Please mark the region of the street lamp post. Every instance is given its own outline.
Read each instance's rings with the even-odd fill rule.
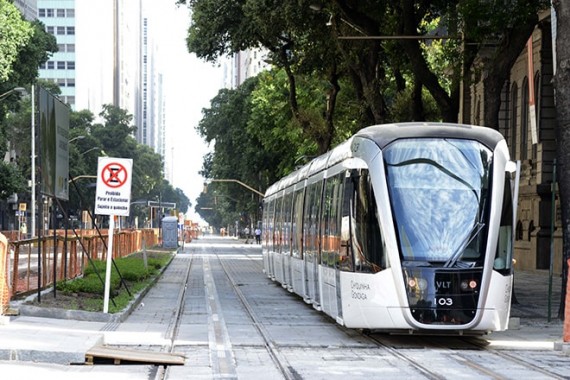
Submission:
[[[16,87],[0,95],[0,100],[2,100],[9,95],[15,92],[20,92],[18,93],[22,94],[26,93],[26,90],[22,87]]]
[[[84,139],[85,137],[84,135],[81,135],[77,136],[69,140],[68,143],[70,143],[76,140],[80,139]]]
[[[265,194],[242,182],[238,180],[234,179],[206,179],[204,184],[206,187],[209,183],[214,182],[232,182],[237,183],[242,186],[251,191],[263,197],[264,197]]]

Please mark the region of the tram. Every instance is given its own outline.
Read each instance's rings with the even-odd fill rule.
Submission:
[[[402,123],[372,126],[362,129],[345,142],[270,186],[264,196],[262,249],[264,270],[267,276],[346,327],[408,333],[481,334],[508,329],[513,282],[513,248],[520,165],[510,160],[507,144],[500,132],[480,126],[438,123]]]

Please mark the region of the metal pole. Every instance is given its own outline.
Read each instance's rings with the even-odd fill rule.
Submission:
[[[556,195],[556,169],[557,163],[555,158],[553,161],[553,175],[551,187],[551,214],[550,237],[550,259],[549,272],[548,295],[548,306],[547,321],[550,322],[551,320],[551,304],[553,280],[553,274],[554,252],[554,239],[555,219],[556,221],[555,215],[556,209],[555,205]]]
[[[31,118],[31,238],[36,237],[36,170],[35,161],[36,157],[35,152],[35,89],[33,84],[31,87],[31,105],[32,109]]]

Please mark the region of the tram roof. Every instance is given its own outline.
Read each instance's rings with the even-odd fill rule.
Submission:
[[[358,137],[370,139],[382,149],[396,140],[410,138],[452,138],[477,140],[492,150],[505,138],[497,131],[486,127],[462,124],[426,122],[407,122],[370,126],[362,129],[353,136],[333,149],[314,159],[297,170],[291,173],[269,187],[266,192],[266,196],[270,195],[287,188],[345,159],[352,157],[351,144],[353,139]]]
[[[472,139],[480,142],[493,150],[500,141],[504,140],[504,137],[497,131],[493,129],[484,127],[464,124],[442,123],[424,122],[426,123],[411,122],[406,123],[399,123],[371,126],[358,131],[355,136],[367,138],[373,141],[382,149],[395,140],[409,138],[427,138],[431,137],[444,138]]]

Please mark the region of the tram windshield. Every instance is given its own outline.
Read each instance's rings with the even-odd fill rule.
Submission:
[[[402,258],[409,265],[440,265],[446,267],[474,265],[481,260],[484,253],[487,230],[487,215],[489,192],[489,181],[492,157],[491,151],[479,142],[468,140],[431,138],[397,140],[384,151],[390,200]]]

